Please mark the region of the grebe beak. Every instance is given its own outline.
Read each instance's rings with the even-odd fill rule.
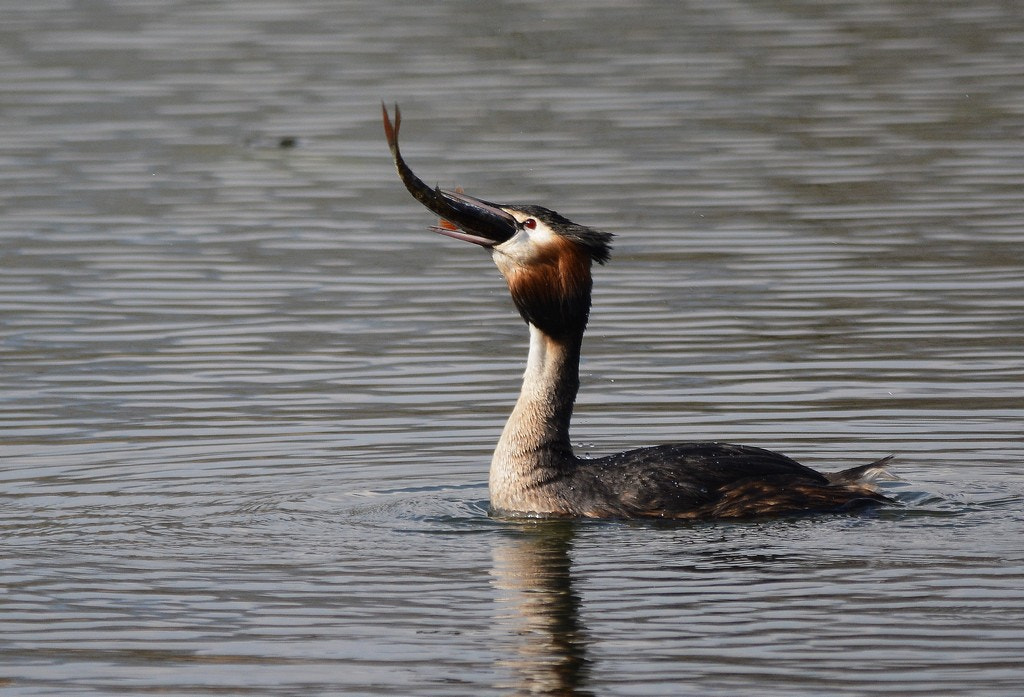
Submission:
[[[433,228],[434,231],[447,236],[487,247],[492,247],[509,239],[518,231],[517,220],[497,205],[459,192],[451,192],[439,189],[436,191],[446,199],[452,210],[459,211],[458,222],[446,217],[442,224]],[[443,224],[452,221],[452,226]]]
[[[390,120],[386,106],[382,102],[382,114],[385,133],[399,176],[409,192],[422,204],[452,225],[441,225],[433,229],[444,235],[486,247],[492,247],[511,238],[518,229],[516,219],[496,205],[461,193],[450,192],[428,186],[412,172],[401,156],[397,139],[401,121],[400,111],[396,104],[394,124]]]

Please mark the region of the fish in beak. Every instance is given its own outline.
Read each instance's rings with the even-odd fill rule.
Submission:
[[[386,106],[382,103],[383,124],[387,141],[399,176],[409,192],[424,206],[442,218],[442,224],[433,229],[441,234],[489,248],[502,243],[511,238],[518,231],[518,224],[515,218],[498,205],[457,192],[452,192],[430,187],[414,174],[402,157],[398,144],[398,134],[401,123],[401,113],[396,103],[394,123],[390,119]]]

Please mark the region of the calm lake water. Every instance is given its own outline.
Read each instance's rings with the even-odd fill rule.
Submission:
[[[37,0],[0,2],[0,684],[3,695],[521,695],[1021,695],[1024,665],[1024,16],[1012,2],[816,2],[504,2]],[[528,339],[499,276],[482,250],[429,233],[433,218],[404,191],[391,166],[380,123],[380,100],[402,103],[404,154],[423,178],[493,200],[536,202],[618,235],[612,263],[599,269],[574,436],[581,450],[596,454],[672,440],[717,439],[770,447],[826,471],[897,453],[887,490],[902,505],[870,513],[724,524],[512,523],[487,516],[486,472],[491,451],[517,392]]]

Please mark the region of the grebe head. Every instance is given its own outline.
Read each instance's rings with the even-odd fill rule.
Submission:
[[[490,250],[494,262],[506,280],[514,302],[523,319],[555,339],[582,334],[589,316],[592,284],[591,271],[592,262],[604,263],[609,259],[612,235],[571,221],[554,211],[540,206],[522,204],[512,205],[494,204],[462,194],[461,192],[437,191],[460,212],[460,223],[456,225],[446,219],[433,229],[441,234],[480,245]]]
[[[581,334],[586,325],[590,310],[592,282],[591,275],[592,262],[604,263],[609,257],[611,246],[611,234],[574,223],[556,212],[534,205],[511,205],[500,207],[516,220],[516,230],[511,237],[490,247],[493,260],[507,282],[512,298],[525,321],[536,326],[549,336],[556,338]]]
[[[394,126],[382,104],[384,128],[396,167],[403,182],[413,196],[443,220],[433,229],[438,233],[487,248],[507,282],[514,301],[524,319],[554,338],[582,333],[588,319],[592,284],[590,271],[592,262],[604,263],[609,259],[612,235],[571,221],[554,211],[535,205],[511,205],[497,204],[464,194],[429,187],[413,173],[402,157],[396,140],[402,117],[396,104]]]

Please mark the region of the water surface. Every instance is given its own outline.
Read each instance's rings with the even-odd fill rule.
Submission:
[[[67,2],[5,3],[0,31],[0,565],[0,682],[5,694],[138,694],[1019,695],[1024,651],[1024,359],[1024,143],[1024,19],[1001,2],[556,3],[224,2]],[[902,505],[868,514],[722,524],[512,523],[487,516],[486,465],[518,387],[527,337],[486,254],[428,232],[432,219],[399,185],[379,125],[380,99],[402,102],[404,153],[421,177],[494,200],[536,202],[618,235],[612,263],[598,269],[574,437],[581,451],[595,454],[671,440],[720,439],[774,448],[827,471],[895,453],[898,480],[884,486]]]

